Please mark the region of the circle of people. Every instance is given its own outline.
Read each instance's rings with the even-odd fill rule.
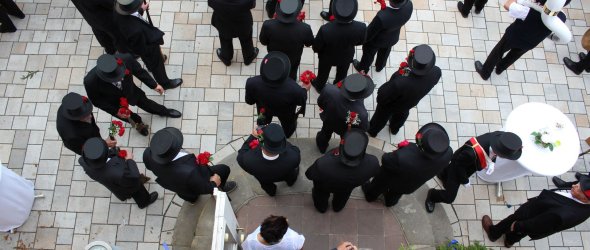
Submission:
[[[270,52],[261,60],[260,75],[248,78],[245,88],[245,102],[256,107],[258,115],[256,127],[238,152],[237,162],[245,171],[254,176],[268,196],[276,196],[276,183],[284,181],[290,187],[297,181],[301,157],[299,149],[286,140],[295,132],[299,114],[305,116],[307,92],[312,87],[320,93],[317,102],[323,124],[315,139],[318,150],[324,154],[305,171],[305,176],[313,182],[312,196],[315,208],[321,213],[327,212],[332,194],[331,207],[336,213],[344,208],[354,188],[361,187],[367,201],[372,202],[383,194],[385,207],[395,206],[403,194],[411,194],[436,175],[445,189],[429,189],[425,204],[426,212],[433,213],[436,203],[453,203],[461,184],[469,184],[469,179],[475,172],[492,168],[497,157],[516,161],[522,153],[522,140],[511,132],[496,131],[473,137],[453,153],[447,132],[438,123],[428,123],[417,131],[414,142],[405,141],[397,145],[397,150],[383,154],[381,162],[374,156],[366,152],[370,136],[374,137],[389,123],[389,132],[396,135],[407,119],[409,112],[441,79],[441,69],[435,65],[436,57],[431,47],[423,44],[413,47],[396,72],[378,89],[376,110],[371,120],[362,100],[372,95],[376,86],[368,75],[374,60],[377,73],[385,68],[392,46],[399,41],[400,30],[412,15],[413,7],[411,0],[380,1],[381,8],[369,25],[354,20],[358,9],[357,0],[331,0],[329,11],[321,11],[321,17],[327,21],[314,37],[310,26],[304,22],[303,0],[269,0],[265,6],[269,19],[262,24],[259,40]],[[157,192],[149,193],[143,185],[149,178],[139,172],[132,153],[117,147],[115,136],[125,133],[121,121],[113,121],[107,138],[102,138],[92,112],[94,106],[129,124],[145,137],[151,132],[139,115],[128,108],[135,105],[149,113],[178,119],[183,114],[147,98],[146,93],[134,84],[134,76],[150,88],[161,94],[182,84],[182,79],[168,79],[164,65],[168,57],[160,52],[164,33],[154,26],[149,15],[149,4],[141,0],[92,1],[72,0],[106,51],[83,79],[87,97],[71,92],[64,97],[57,115],[56,127],[66,147],[81,156],[78,161],[89,177],[104,185],[121,200],[133,198],[141,209],[158,199]],[[534,239],[539,239],[581,223],[590,216],[590,177],[579,174],[576,182],[566,182],[556,177],[555,184],[572,192],[544,190],[538,197],[531,199],[509,216],[495,225],[487,215],[482,218],[482,226],[492,242],[506,234],[504,245],[508,248],[527,235]],[[177,128],[167,127],[155,133],[143,155],[144,165],[157,177],[156,182],[188,202],[195,203],[201,194],[212,194],[214,187],[229,193],[237,188],[237,183],[228,180],[230,168],[224,164],[211,165],[209,153],[194,154],[183,150],[183,135]],[[494,70],[499,75],[525,53],[536,46],[552,32],[541,22],[541,14],[511,0],[503,5],[516,20],[507,29],[484,63],[475,60],[475,70],[486,81]],[[253,46],[252,35],[254,0],[209,0],[208,4],[213,10],[211,24],[218,29],[221,48],[215,51],[221,61],[229,67],[233,57],[232,38],[239,38],[245,65],[256,60],[259,50]],[[244,243],[244,249],[255,249],[261,245],[293,246],[287,249],[301,249],[304,237],[289,229],[285,217],[271,216]],[[295,82],[304,46],[311,47],[319,55],[318,77],[309,70],[300,75],[301,85]],[[467,17],[474,5],[476,15],[482,11],[487,0],[467,0],[456,5],[463,17]],[[564,57],[564,64],[577,74],[590,68],[590,58],[581,53],[579,63]],[[341,137],[338,147],[327,151],[333,132]],[[363,52],[361,61],[354,59],[355,47],[361,45]],[[333,65],[337,68],[333,84],[326,84]],[[351,63],[358,73],[346,76]],[[354,249],[353,245],[347,241],[339,249]],[[153,77],[136,61],[140,57]],[[554,10],[563,22],[566,16],[558,10]],[[281,125],[271,122],[276,115]]]

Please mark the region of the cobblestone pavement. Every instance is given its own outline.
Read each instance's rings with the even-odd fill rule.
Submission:
[[[153,182],[148,183],[150,191],[158,191],[161,198],[147,209],[141,210],[130,202],[119,202],[108,190],[88,178],[77,164],[75,155],[62,145],[55,128],[56,112],[62,97],[69,91],[85,93],[82,83],[85,73],[95,65],[96,59],[103,52],[87,24],[69,0],[16,0],[26,15],[25,20],[14,20],[18,30],[15,34],[0,34],[0,159],[16,172],[35,182],[36,192],[45,196],[35,202],[30,218],[15,234],[1,234],[0,249],[10,249],[18,245],[36,249],[82,249],[87,243],[96,239],[109,241],[124,249],[157,249],[161,242],[171,242],[172,232],[182,201]],[[581,139],[590,136],[588,109],[590,102],[590,74],[575,75],[564,67],[561,61],[566,55],[577,59],[576,54],[582,51],[580,40],[590,18],[590,0],[573,0],[565,11],[576,41],[559,46],[547,40],[520,59],[502,75],[493,74],[490,81],[482,81],[474,70],[474,59],[483,61],[512,20],[497,1],[491,1],[481,14],[464,19],[456,9],[456,1],[432,0],[414,0],[414,11],[389,59],[388,67],[380,73],[369,72],[379,86],[393,73],[410,48],[421,43],[431,44],[437,56],[437,65],[443,69],[442,81],[412,110],[403,130],[396,137],[382,131],[377,137],[390,142],[400,142],[406,135],[412,136],[420,125],[433,121],[441,123],[450,134],[454,149],[472,136],[499,129],[511,110],[520,104],[533,101],[551,104],[561,110],[577,125]],[[183,112],[183,119],[173,119],[141,114],[154,131],[167,126],[179,127],[185,135],[185,148],[196,151],[215,151],[232,140],[250,133],[254,109],[244,103],[244,86],[246,79],[259,71],[259,61],[245,67],[237,41],[234,63],[226,68],[214,54],[214,48],[218,48],[217,31],[210,25],[211,11],[204,0],[186,1],[151,1],[152,20],[166,33],[164,50],[169,56],[167,68],[170,77],[182,77],[185,82],[181,88],[170,90],[163,97],[143,86],[152,99]],[[500,246],[484,238],[479,220],[483,214],[490,214],[493,219],[501,219],[513,212],[515,207],[509,208],[503,203],[518,204],[552,186],[550,179],[542,176],[531,176],[504,183],[504,200],[495,199],[495,186],[472,178],[473,187],[461,188],[455,204],[446,208],[458,216],[451,219],[456,238],[462,241],[483,241],[490,246]],[[586,222],[573,229],[534,242],[523,240],[516,248],[551,248],[590,249],[590,223]],[[296,137],[313,137],[321,126],[316,101],[318,94],[312,90],[309,99],[310,105],[305,118],[299,120]],[[131,131],[118,140],[121,146],[131,147],[138,163],[149,139]],[[304,9],[315,34],[322,22],[318,13],[328,6],[328,1],[307,0]],[[370,0],[360,0],[358,20],[370,21],[379,7]],[[300,71],[317,67],[317,59],[310,48],[305,48]],[[589,156],[584,156],[563,178],[572,180],[574,171],[587,172]],[[258,32],[265,15],[262,1],[257,1],[254,30]],[[99,125],[105,136],[111,116],[95,108]],[[368,110],[374,110],[376,94],[365,100]],[[259,44],[259,59],[265,55],[267,49]],[[28,72],[35,72],[30,79],[23,79]],[[360,58],[361,50],[358,46],[356,58]],[[139,164],[141,172],[145,172],[144,164]],[[589,148],[582,140],[582,150]]]

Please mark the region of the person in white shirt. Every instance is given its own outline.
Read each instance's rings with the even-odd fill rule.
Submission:
[[[259,227],[250,234],[242,244],[243,250],[299,250],[303,247],[305,240],[304,236],[289,228],[288,222],[286,218],[282,216],[277,216],[271,215],[265,219]]]

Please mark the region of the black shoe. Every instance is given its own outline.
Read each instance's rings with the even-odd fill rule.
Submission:
[[[434,211],[436,203],[432,202],[430,199],[432,192],[436,189],[429,189],[427,197],[425,201],[425,206],[426,210],[428,213],[432,213]]]
[[[475,69],[480,76],[483,80],[488,80],[490,76],[484,76],[483,69],[483,64],[479,61],[475,61],[474,66],[475,64]]]
[[[570,58],[566,57],[564,57],[563,60],[564,63],[567,68],[571,70],[571,71],[577,75],[579,75],[581,74],[583,70],[579,70],[577,64],[578,63],[573,62]]]
[[[390,207],[394,206],[399,202],[399,198],[395,200],[391,200],[387,198],[387,195],[385,198],[385,205],[386,207]],[[401,199],[401,196],[400,197]]]
[[[367,132],[370,137],[376,137],[378,133],[373,133],[369,128],[369,131]]]
[[[165,115],[168,117],[174,118],[178,118],[182,116],[182,113],[177,110],[173,109],[167,109],[168,113]]]
[[[149,130],[149,125],[148,125],[144,123],[137,123],[135,126],[136,130],[142,135],[144,136],[148,136],[150,131]]]
[[[358,67],[360,67],[359,63],[360,65],[360,62],[358,60],[354,59],[352,63],[353,66],[356,71],[360,73],[362,71],[364,71]]]
[[[322,18],[323,19],[326,21],[330,21],[330,13],[329,13],[326,11],[322,11],[320,14],[320,15]]]
[[[586,55],[584,52],[581,52],[577,55],[579,56],[579,60],[581,61],[585,59]],[[590,68],[588,68],[584,70],[587,72],[590,73]]]
[[[237,187],[237,183],[234,181],[227,181],[224,186],[224,187],[221,188],[221,191],[228,193],[230,193],[236,189]]]
[[[464,3],[462,1],[458,1],[457,3],[457,7],[459,11],[464,18],[467,18],[469,13],[464,13],[463,10]]]
[[[256,58],[259,52],[259,49],[256,47],[254,47],[254,51],[253,55],[249,58],[244,58],[244,64],[246,65],[250,65]]]
[[[158,197],[158,193],[157,192],[153,192],[149,194],[149,203],[145,205],[141,206],[138,205],[139,208],[142,209],[148,206],[156,201]]]
[[[576,172],[575,175],[576,180],[578,180],[579,181],[582,176],[583,175],[579,172]]]
[[[482,7],[482,9],[478,9],[476,8],[474,12],[476,13],[474,14],[480,14],[483,9]]]
[[[394,135],[398,135],[396,134],[399,133],[399,127],[398,129],[394,129],[390,127],[389,126],[390,133]]]
[[[552,176],[552,181],[556,187],[561,188],[569,188],[572,186],[567,184],[569,183],[567,182],[566,182],[560,178],[556,176],[554,176],[553,178]]]
[[[218,48],[216,51],[216,53],[218,57],[222,62],[224,65],[229,66],[231,65],[231,60],[224,59],[221,55],[221,48]]]
[[[514,243],[510,243],[508,240],[508,239],[505,238],[504,242],[504,246],[507,248],[511,248],[512,247]]]
[[[294,185],[298,178],[298,174],[297,175],[294,179],[290,181],[286,181],[286,184],[290,187]],[[296,172],[299,173],[299,169],[300,170],[298,166],[294,171]]]
[[[162,85],[163,88],[167,90],[168,89],[173,89],[178,87],[183,83],[183,79],[179,78],[175,78],[177,79],[170,79],[168,83],[169,84]]]
[[[484,215],[482,218],[481,223],[482,223],[482,227],[484,230],[490,241],[493,242],[497,241],[500,238],[498,237],[492,237],[490,233],[490,227],[493,226],[493,223],[491,219],[488,215]]]
[[[17,29],[16,28],[14,25],[10,26],[8,24],[4,24],[0,26],[0,33],[11,33],[16,32]]]
[[[503,69],[501,69],[498,67],[495,68],[495,72],[498,76],[499,75],[505,70]]]

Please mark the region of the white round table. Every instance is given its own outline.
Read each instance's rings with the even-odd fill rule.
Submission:
[[[9,231],[21,226],[27,219],[32,208],[35,196],[33,183],[18,175],[11,170],[5,167],[0,162],[0,232]]]
[[[573,167],[578,158],[580,151],[580,142],[576,127],[573,124],[564,114],[554,107],[546,104],[533,102],[520,105],[509,114],[504,127],[505,131],[513,132],[521,138],[523,145],[523,151],[521,156],[518,160],[514,161],[501,158],[497,158],[495,165],[495,171],[489,175],[482,171],[478,171],[478,176],[483,180],[489,182],[500,182],[512,180],[525,175],[535,174],[547,176],[554,176],[563,174]],[[564,127],[554,130],[555,137],[559,139],[562,144],[551,151],[536,144],[531,133],[549,127],[555,127],[556,123],[560,123]]]

